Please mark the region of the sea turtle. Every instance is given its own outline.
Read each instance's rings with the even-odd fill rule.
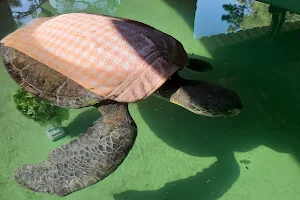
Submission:
[[[115,37],[122,34],[123,38],[119,39],[118,44],[124,42],[124,48],[131,48],[138,53],[136,62],[150,69],[147,74],[155,67],[160,66],[162,71],[155,71],[152,79],[146,80],[153,83],[151,87],[145,86],[146,76],[135,86],[138,90],[142,86],[142,97],[135,93],[126,96],[130,91],[132,82],[138,81],[139,76],[143,76],[141,70],[134,79],[129,80],[122,98],[115,96],[102,96],[95,92],[94,88],[87,88],[78,80],[70,78],[70,74],[66,75],[55,69],[59,58],[53,60],[46,65],[47,61],[34,58],[44,53],[45,45],[34,53],[26,53],[21,44],[30,39],[30,34],[22,37],[31,26],[27,26],[16,31],[22,35],[18,38],[15,48],[11,42],[17,39],[9,36],[2,40],[0,47],[0,52],[3,57],[4,64],[9,74],[16,83],[29,92],[51,102],[56,105],[67,108],[80,108],[90,106],[96,107],[102,115],[86,133],[82,134],[76,139],[51,151],[47,159],[42,163],[31,165],[23,165],[15,171],[14,178],[17,183],[24,187],[37,192],[54,194],[64,196],[94,184],[108,176],[122,163],[134,144],[137,133],[137,127],[128,109],[128,103],[133,103],[143,99],[153,94],[158,97],[183,107],[196,114],[213,117],[225,117],[237,115],[242,109],[242,104],[237,94],[230,90],[212,83],[203,81],[189,80],[180,77],[177,71],[185,67],[198,72],[207,71],[208,62],[189,58],[181,43],[174,38],[145,24],[131,20],[100,15],[80,14],[72,14],[59,15],[68,20],[62,22],[67,26],[69,22],[74,26],[72,19],[77,20],[75,25],[80,26],[90,22],[85,20],[92,16],[91,24],[98,20],[99,32],[106,19],[113,21]],[[41,25],[35,24],[35,28],[43,26],[55,31],[55,26],[51,26],[44,21]],[[89,30],[78,27],[76,34],[86,34]],[[44,58],[48,59],[56,52],[48,50]],[[30,40],[31,48],[35,48],[35,45],[41,44],[42,40],[35,39],[40,43],[36,44]],[[89,39],[79,35],[79,44]],[[97,29],[88,36],[95,40]],[[113,34],[103,42],[109,42],[115,39]],[[149,56],[157,55],[153,62],[148,60]],[[53,22],[60,17],[56,16],[48,20]],[[130,40],[127,34],[134,34],[134,39]],[[166,76],[157,76],[163,74],[164,68],[168,72]],[[131,54],[127,54],[128,60],[135,53],[131,50]],[[96,49],[101,47],[102,43],[97,43]],[[101,56],[113,50],[107,49]],[[46,36],[36,30],[35,34]],[[87,45],[94,45],[92,39]],[[68,56],[73,56],[74,52],[70,51]],[[155,82],[155,76],[162,80]],[[96,64],[102,60],[93,60]],[[110,58],[115,60],[118,55]],[[110,66],[105,66],[101,69],[106,69]],[[132,95],[138,96],[134,100]],[[83,58],[77,55],[76,59]],[[133,68],[134,73],[138,68]],[[105,24],[105,27],[113,24]],[[119,65],[125,65],[122,61]],[[87,66],[78,65],[83,68]],[[142,53],[148,54],[145,57]],[[131,99],[126,102],[126,98]]]

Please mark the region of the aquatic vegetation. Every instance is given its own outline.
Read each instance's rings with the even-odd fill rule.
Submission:
[[[29,93],[22,88],[21,88],[17,90],[13,96],[14,101],[16,105],[16,108],[26,117],[33,120],[38,123],[42,126],[49,124],[57,126],[57,125],[61,125],[61,123],[69,118],[69,113],[68,109],[61,108],[51,103]]]

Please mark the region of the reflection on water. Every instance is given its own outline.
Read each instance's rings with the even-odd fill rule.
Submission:
[[[10,6],[12,14],[13,17],[16,23],[20,26],[29,22],[34,18],[39,17],[42,11],[40,7],[40,6],[43,2],[43,0],[8,0],[8,2]]]
[[[72,0],[68,1],[64,0],[49,0],[50,5],[57,10],[58,13],[65,13],[78,12],[86,10],[90,8],[97,9],[97,12],[113,15],[117,11],[117,7],[121,4],[120,0],[79,0],[81,1]]]
[[[235,32],[239,30],[251,29],[257,27],[261,27],[273,25],[274,29],[278,30],[278,26],[283,22],[295,22],[300,20],[300,16],[287,10],[276,7],[272,7],[268,4],[252,0],[222,0],[214,1],[198,0],[195,14],[194,29],[194,37],[199,38],[207,36],[217,35],[223,33]],[[74,12],[102,13],[114,16],[121,4],[120,0],[67,0],[69,1],[61,0],[7,0],[9,7],[5,6],[1,6],[1,10],[11,10],[7,14],[11,14],[17,26],[18,27],[25,25],[34,18]],[[10,18],[11,16],[7,16],[6,19]],[[46,3],[47,10],[45,7]]]
[[[300,20],[300,16],[278,7],[272,6],[268,4],[257,1],[251,0],[223,0],[215,1],[197,0],[197,8],[195,17],[194,36],[198,38],[205,36],[215,35],[223,33],[232,32],[240,30],[251,29],[257,27],[269,26],[273,20],[275,27],[281,22],[275,22],[276,18],[276,16],[281,15],[282,21],[289,22],[294,22]]]
[[[63,0],[48,0],[50,1],[42,0],[3,0],[0,1],[1,7],[0,5],[1,12],[0,17],[0,38],[9,33],[5,30],[12,30],[18,27],[25,25],[29,22],[34,18],[51,16],[59,14],[75,12],[81,12],[98,13],[110,15],[114,15],[118,8],[121,4],[121,0],[71,0],[67,1]]]

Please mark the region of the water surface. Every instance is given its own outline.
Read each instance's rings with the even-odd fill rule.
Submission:
[[[34,18],[73,12],[84,12],[104,14],[134,19],[148,24],[171,35],[183,43],[186,51],[212,63],[213,70],[199,75],[186,70],[179,72],[185,78],[211,81],[235,90],[240,96],[244,105],[244,110],[239,116],[231,118],[208,118],[195,115],[184,109],[177,106],[153,97],[139,103],[130,105],[130,110],[139,128],[138,138],[132,150],[124,162],[112,175],[95,185],[67,196],[63,199],[112,200],[143,200],[200,199],[205,200],[276,199],[295,200],[300,198],[299,143],[299,113],[300,109],[299,80],[300,70],[299,49],[300,19],[298,15],[288,12],[284,19],[285,8],[299,14],[295,1],[280,2],[276,0],[267,0],[277,6],[270,9],[270,4],[247,0],[154,0],[150,1],[140,0],[52,0],[48,1],[10,0],[1,2],[0,31],[0,38],[26,24]],[[63,139],[53,143],[45,136],[45,129],[31,120],[24,118],[17,110],[12,100],[12,94],[19,88],[11,79],[3,67],[0,67],[0,123],[2,139],[0,141],[0,199],[9,200],[21,199],[52,200],[61,198],[55,196],[31,192],[18,186],[12,178],[13,171],[22,164],[39,162],[44,160],[50,150],[73,139],[86,130],[100,115],[95,109],[89,108],[77,110],[70,110],[70,119],[64,122],[70,135]]]

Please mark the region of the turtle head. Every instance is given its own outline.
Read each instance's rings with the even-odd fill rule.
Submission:
[[[183,86],[179,87],[179,89],[170,96],[170,101],[189,110],[194,113],[201,115],[212,117],[225,117],[234,116],[240,113],[243,107],[239,97],[235,92],[220,86],[213,84],[205,82],[201,82],[197,81],[198,82],[191,81],[191,83],[184,84]]]
[[[159,96],[192,112],[200,115],[212,117],[227,117],[234,116],[240,113],[243,108],[241,101],[238,95],[233,91],[225,88],[221,86],[203,81],[197,81],[187,80],[183,79],[176,75],[172,80],[168,80],[166,84],[159,90]]]

